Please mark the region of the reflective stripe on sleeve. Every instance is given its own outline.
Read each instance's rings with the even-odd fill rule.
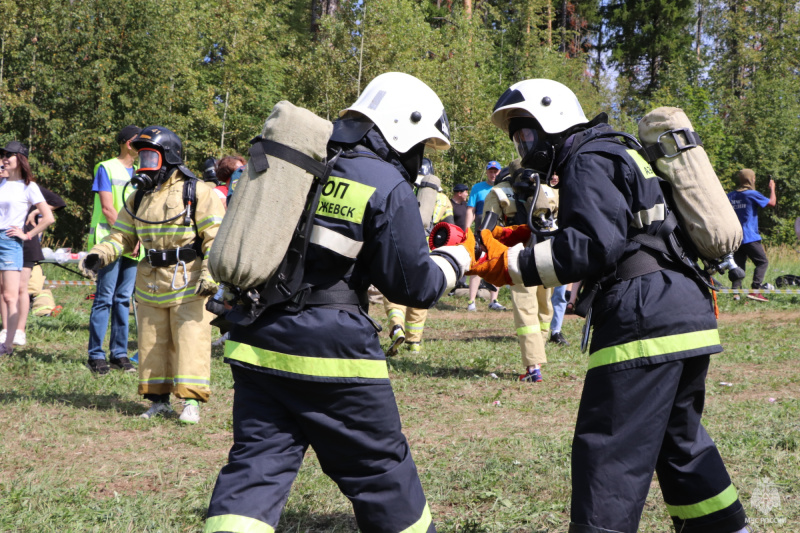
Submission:
[[[226,515],[220,515],[208,518],[205,525],[204,533],[228,532],[237,533],[274,533],[274,528],[264,522],[252,518],[239,515],[228,514]]]
[[[442,271],[446,279],[448,292],[454,288],[456,284],[457,280],[457,274],[454,270],[452,265],[443,257],[436,255],[431,255],[431,258],[434,262]]]
[[[552,254],[552,240],[548,239],[533,246],[534,259],[538,274],[543,284],[546,288],[555,287],[562,285],[556,274]]]
[[[589,360],[589,369],[605,365],[612,364],[644,357],[652,357],[667,354],[688,351],[720,344],[718,329],[713,329],[640,340],[601,349],[591,354]]]
[[[105,237],[102,243],[109,244],[112,246],[117,254],[122,254],[123,250],[123,249],[122,245],[115,241],[110,239],[106,240]]]
[[[432,518],[430,510],[428,504],[426,503],[421,517],[417,522],[399,533],[423,533],[427,532],[432,522]]]
[[[136,235],[136,229],[131,225],[125,223],[117,219],[113,227],[119,231],[126,234],[132,235]]]
[[[355,259],[363,246],[363,242],[352,239],[330,229],[315,224],[312,229],[310,241],[311,243],[319,245],[347,258]]]
[[[669,515],[684,520],[703,517],[724,509],[735,503],[738,498],[738,493],[732,484],[719,494],[701,502],[695,504],[685,505],[666,505]]]
[[[388,370],[385,360],[351,359],[301,356],[286,354],[267,350],[241,343],[231,341],[227,341],[225,345],[225,357],[257,366],[297,374],[311,376],[337,378],[353,378],[388,379]]]
[[[206,217],[197,222],[198,231],[203,231],[209,227],[215,225],[220,225],[222,221],[222,217],[214,215],[210,215]]]
[[[657,221],[661,221],[665,220],[665,204],[660,203],[649,209],[640,211],[633,214],[633,219],[631,223],[632,226],[640,229]]]

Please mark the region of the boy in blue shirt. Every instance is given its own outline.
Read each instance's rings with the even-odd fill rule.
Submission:
[[[495,184],[495,180],[501,169],[501,165],[496,161],[491,161],[487,164],[486,171],[486,180],[477,183],[471,188],[467,203],[467,228],[471,226],[474,220],[476,229],[480,226],[484,203],[486,197]],[[468,311],[476,311],[475,299],[479,290],[481,279],[477,276],[470,276],[469,283],[469,296]],[[499,291],[496,287],[494,291],[490,291],[490,301],[489,310],[504,311],[507,309],[497,301]]]
[[[776,203],[775,182],[771,178],[769,182],[770,197],[768,198],[755,190],[755,172],[750,169],[742,169],[735,174],[740,187],[729,193],[728,197],[738,217],[743,229],[743,238],[741,246],[734,254],[734,259],[737,264],[744,269],[747,257],[751,260],[755,266],[752,284],[753,291],[746,296],[750,299],[765,302],[769,300],[759,291],[769,264],[761,240],[759,232],[757,207],[774,207]],[[742,285],[741,279],[732,283],[733,289],[739,289]],[[736,294],[733,299],[738,300],[740,295]]]

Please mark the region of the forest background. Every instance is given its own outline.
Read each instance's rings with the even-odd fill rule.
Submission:
[[[55,242],[81,249],[93,205],[92,170],[96,162],[116,156],[115,135],[126,124],[169,126],[183,139],[188,166],[198,174],[205,158],[247,152],[249,140],[258,135],[275,102],[286,99],[333,120],[374,77],[385,71],[404,71],[426,81],[442,98],[451,122],[453,149],[432,156],[444,185],[481,181],[486,161],[496,158],[506,165],[514,156],[512,145],[488,120],[494,103],[509,85],[526,78],[552,78],[575,90],[589,118],[604,110],[615,128],[635,134],[637,120],[654,107],[666,105],[684,108],[699,133],[724,188],[732,189],[734,171],[748,166],[757,172],[757,188],[764,192],[769,174],[777,180],[778,208],[763,212],[760,226],[768,244],[794,242],[793,224],[800,208],[800,2],[775,0],[161,0],[0,0],[0,144],[16,138],[30,146],[32,168],[41,183],[64,197],[68,205],[51,232]]]

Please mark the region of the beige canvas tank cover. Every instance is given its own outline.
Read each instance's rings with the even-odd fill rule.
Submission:
[[[675,157],[663,157],[657,160],[654,165],[658,174],[672,185],[675,206],[685,229],[701,256],[707,259],[716,259],[734,251],[740,246],[743,237],[741,225],[728,199],[703,147],[699,146],[688,150]],[[663,132],[686,128],[693,131],[692,125],[682,109],[671,107],[660,107],[645,115],[638,125],[639,138],[646,147],[655,144]],[[671,134],[660,137],[669,154],[676,153],[676,144]],[[684,143],[689,142],[681,137]]]
[[[313,176],[297,166],[272,156],[267,156],[269,167],[264,173],[256,174],[249,163],[244,170],[210,252],[208,269],[216,281],[245,289],[261,286],[273,275],[286,253],[296,226],[304,207]],[[285,145],[320,161],[325,160],[327,143],[332,132],[332,123],[286,101],[277,103],[263,126],[262,137]]]
[[[432,225],[432,220],[438,194],[437,190],[441,190],[441,181],[436,175],[425,175],[421,183],[428,183],[435,186],[436,189],[426,186],[419,186],[417,194],[420,214],[423,225],[426,229],[426,231],[430,229]]]

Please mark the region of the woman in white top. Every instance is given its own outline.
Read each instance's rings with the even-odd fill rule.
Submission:
[[[55,220],[53,215],[34,180],[27,157],[28,151],[27,147],[17,141],[10,141],[0,152],[0,162],[2,166],[0,177],[0,291],[2,291],[3,304],[0,308],[2,314],[3,330],[0,334],[0,355],[13,353],[13,339],[19,317],[19,288],[23,259],[22,241],[34,238]],[[27,213],[31,205],[35,205],[42,216],[37,225],[26,233],[23,229]],[[12,334],[6,335],[9,330]]]

